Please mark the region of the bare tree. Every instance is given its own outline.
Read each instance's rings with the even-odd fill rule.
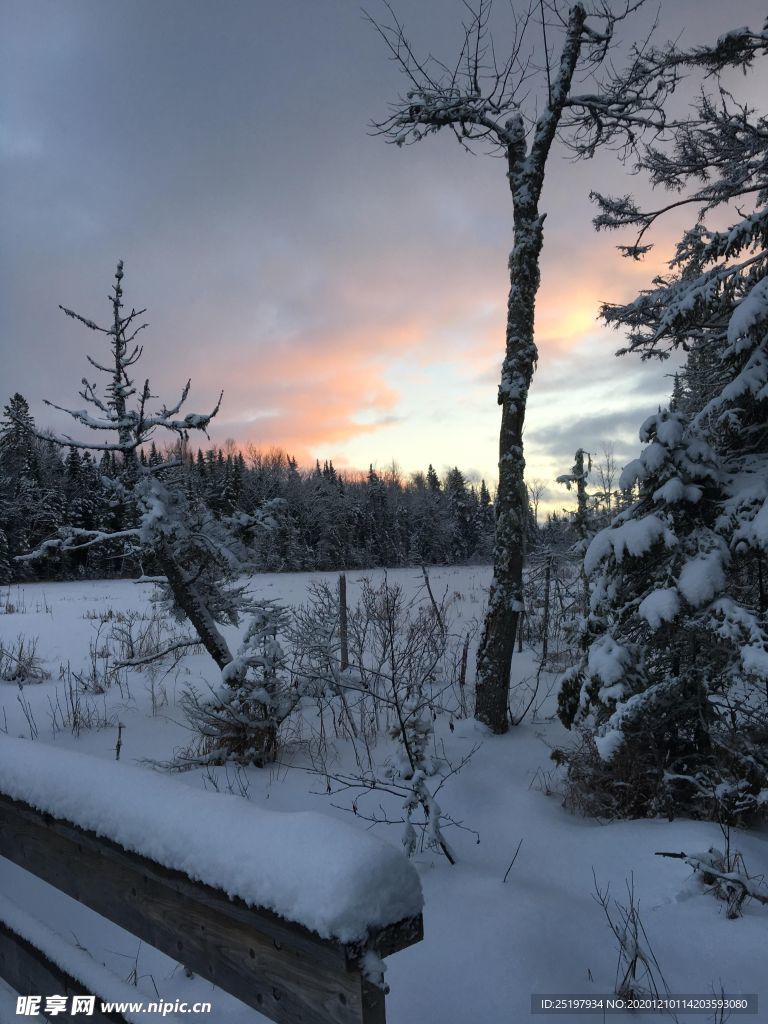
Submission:
[[[110,439],[101,441],[81,440],[66,435],[46,434],[47,439],[58,445],[111,453],[119,462],[119,477],[114,481],[115,499],[125,501],[133,510],[133,521],[117,532],[62,526],[36,549],[20,558],[30,560],[54,553],[77,551],[99,544],[119,542],[142,560],[147,559],[160,567],[165,577],[153,577],[153,581],[162,584],[177,613],[187,618],[220,670],[233,662],[233,656],[216,623],[236,622],[243,605],[242,588],[234,582],[237,569],[241,569],[239,540],[261,517],[238,516],[232,524],[217,520],[204,510],[194,515],[184,500],[182,489],[173,483],[173,473],[181,466],[181,459],[143,467],[137,455],[158,431],[176,438],[180,455],[191,431],[206,433],[211,421],[218,411],[221,397],[212,411],[204,414],[181,412],[190,391],[190,381],[183,387],[179,400],[172,406],[149,411],[155,399],[148,380],[138,386],[134,368],[142,356],[142,346],[135,340],[146,325],[138,321],[145,309],[126,312],[123,301],[123,261],[118,262],[111,298],[112,324],[106,328],[62,305],[63,313],[106,339],[109,353],[107,359],[88,357],[91,366],[107,377],[103,391],[83,377],[80,395],[86,407],[70,409],[50,402],[45,403],[68,414],[79,425]]]
[[[603,441],[601,445],[601,455],[594,463],[593,469],[599,488],[598,500],[602,503],[609,517],[612,510],[612,502],[614,489],[619,471],[615,456],[613,443]]]
[[[532,508],[535,522],[538,526],[538,511],[540,502],[546,495],[547,489],[545,481],[536,478],[526,484],[529,501]]]
[[[663,102],[676,83],[676,63],[651,49],[648,39],[631,47],[626,71],[617,74],[609,60],[618,24],[639,8],[645,0],[627,0],[615,9],[601,0],[589,7],[576,2],[566,14],[558,0],[531,0],[527,9],[516,17],[507,57],[500,63],[489,29],[491,0],[464,3],[469,13],[458,57],[449,65],[434,58],[419,58],[387,0],[388,23],[370,19],[408,83],[407,92],[394,103],[390,115],[373,128],[397,145],[410,144],[447,127],[465,149],[482,148],[503,157],[512,201],[514,239],[509,261],[510,285],[506,330],[506,344],[498,395],[501,417],[494,573],[477,661],[476,717],[498,733],[508,729],[507,703],[512,656],[521,611],[527,503],[524,479],[523,431],[527,397],[538,354],[534,339],[534,309],[540,281],[539,267],[545,215],[539,206],[548,158],[557,135],[577,157],[592,157],[598,146],[609,145],[627,155],[639,134],[664,130]]]

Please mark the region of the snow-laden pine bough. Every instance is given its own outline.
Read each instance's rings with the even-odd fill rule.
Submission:
[[[195,791],[181,782],[121,763],[97,762],[91,757],[5,736],[0,740],[0,853],[281,1024],[383,1024],[385,1017],[384,957],[422,938],[422,893],[416,870],[399,851],[373,836],[319,814],[266,812],[234,796]],[[72,991],[93,991],[103,980],[83,969],[83,957],[65,944],[7,903],[0,902],[0,963],[16,991],[58,995],[66,983]],[[107,1000],[116,998],[112,989],[93,993]]]

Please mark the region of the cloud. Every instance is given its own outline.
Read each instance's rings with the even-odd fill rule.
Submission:
[[[280,275],[272,270],[265,286],[272,296],[266,302],[262,291],[257,295],[251,317],[212,326],[197,322],[193,329],[199,339],[191,347],[193,380],[209,389],[213,381],[226,392],[222,413],[213,433],[266,444],[278,444],[293,452],[310,453],[320,446],[337,445],[401,422],[399,381],[419,376],[425,399],[439,397],[438,375],[473,351],[477,336],[495,316],[481,257],[476,260],[476,276],[467,275],[461,264],[448,272],[425,261],[417,277],[408,278],[394,254],[379,254],[379,263],[373,270],[368,260],[345,257],[332,273],[321,273],[292,299],[272,288]],[[437,403],[441,414],[457,415],[455,406],[449,412]],[[157,325],[160,333],[170,328],[168,322]]]
[[[653,410],[646,405],[598,413],[573,419],[568,419],[537,430],[533,438],[528,440],[529,450],[553,455],[572,454],[578,447],[597,453],[604,442],[614,443],[618,454],[631,452],[639,447],[638,433],[641,424]]]
[[[55,423],[38,399],[68,400],[76,392],[95,338],[60,316],[58,302],[98,319],[117,258],[126,258],[128,300],[150,308],[144,371],[165,399],[191,374],[194,408],[209,409],[222,387],[226,398],[213,437],[280,445],[305,459],[320,449],[363,464],[430,457],[437,466],[464,459],[490,478],[496,461],[498,421],[495,392],[504,345],[512,214],[504,161],[469,157],[442,135],[401,151],[367,135],[365,127],[402,85],[374,34],[348,3],[304,4],[298,25],[293,4],[226,4],[226,17],[212,5],[140,0],[116,6],[88,0],[76,5],[40,0],[9,8],[10,28],[0,40],[0,56],[10,89],[0,148],[13,155],[3,193],[2,378],[29,397],[42,423]],[[638,424],[668,384],[659,366],[613,358],[621,336],[607,333],[596,321],[601,300],[627,301],[648,283],[672,248],[673,232],[656,234],[657,249],[643,265],[619,259],[614,247],[621,238],[592,233],[589,189],[629,190],[612,153],[575,165],[553,151],[541,206],[547,214],[536,328],[540,359],[530,398],[526,443],[533,475],[551,474],[578,444],[589,445],[593,426],[596,439],[629,427],[611,414],[617,391],[639,408],[642,395],[649,399]],[[407,13],[417,41],[450,53],[461,21],[445,12],[445,0],[426,0]],[[696,28],[722,20],[719,6],[696,4]],[[109,41],[117,39],[132,65],[113,60]]]
[[[598,336],[583,340],[569,352],[541,362],[532,390],[540,397],[549,399],[553,396],[565,397],[575,391],[584,394],[589,391],[603,395],[613,395],[617,393],[646,394],[654,398],[671,390],[671,377],[679,366],[680,357],[673,360],[653,360],[641,361],[639,357],[630,355],[617,357],[612,345],[613,337],[605,331]]]

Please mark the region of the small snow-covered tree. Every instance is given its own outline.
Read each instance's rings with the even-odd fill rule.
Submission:
[[[222,672],[222,684],[208,696],[189,689],[181,699],[187,718],[199,736],[192,747],[178,755],[176,765],[182,767],[203,764],[220,764],[230,762],[261,767],[273,761],[276,756],[278,729],[294,708],[300,695],[287,668],[287,659],[279,637],[289,627],[288,611],[273,602],[262,600],[251,605],[252,618],[238,653]]]
[[[18,486],[21,481],[34,479],[37,475],[38,462],[34,419],[31,414],[27,400],[18,391],[12,397],[3,410],[3,418],[0,422],[0,471]]]
[[[557,476],[557,482],[564,485],[569,491],[575,486],[577,497],[577,507],[574,519],[574,524],[577,533],[581,540],[585,540],[588,533],[588,497],[586,488],[589,475],[592,469],[592,458],[590,453],[580,448],[576,452],[574,458],[574,464],[570,472]]]
[[[574,527],[578,538],[576,550],[581,560],[586,549],[587,542],[590,532],[587,484],[588,476],[592,469],[592,455],[580,448],[576,452],[574,458],[574,464],[570,472],[557,476],[557,482],[564,485],[569,491],[575,486],[577,499],[577,506],[574,518]],[[586,601],[586,582],[582,569],[581,574],[582,582],[580,604],[583,610]]]
[[[0,525],[4,530],[8,544],[8,555],[11,561],[48,533],[47,529],[55,519],[47,491],[43,485],[40,461],[41,443],[36,436],[35,423],[26,400],[21,394],[15,393],[4,408],[0,426]],[[15,576],[24,576],[26,567],[15,562]]]
[[[593,539],[584,563],[591,580],[591,609],[583,660],[563,683],[559,712],[566,725],[583,724],[598,756],[570,753],[571,782],[589,804],[621,814],[686,813],[729,819],[749,818],[768,803],[768,633],[763,567],[768,540],[768,208],[768,120],[741,105],[721,86],[715,97],[703,95],[695,122],[678,128],[672,149],[649,148],[642,162],[655,184],[688,191],[670,206],[693,202],[701,209],[698,222],[684,234],[667,275],[628,305],[605,307],[606,320],[629,331],[627,350],[664,357],[676,346],[689,350],[690,386],[705,378],[707,395],[686,397],[677,386],[673,411],[661,411],[646,421],[640,432],[648,447],[622,473],[620,487],[639,486],[640,498]],[[599,226],[639,225],[640,235],[625,251],[633,257],[648,251],[642,237],[664,210],[645,213],[631,199],[600,198]],[[742,29],[719,40],[707,60],[716,71],[723,61],[750,63],[768,48],[768,34]],[[710,212],[737,207],[738,219],[725,230],[707,226]]]

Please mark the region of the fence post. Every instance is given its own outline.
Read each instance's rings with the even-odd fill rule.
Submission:
[[[459,682],[460,706],[462,717],[467,717],[466,693],[465,690],[468,654],[470,639],[469,634],[467,634],[464,641],[462,651],[460,666]]]
[[[339,622],[340,644],[340,667],[342,671],[348,668],[349,664],[348,621],[347,598],[346,575],[342,572],[339,576],[338,586],[339,596]]]
[[[542,663],[546,662],[548,651],[548,637],[550,606],[550,590],[552,559],[551,553],[547,558],[545,576],[545,587],[543,617]]]

